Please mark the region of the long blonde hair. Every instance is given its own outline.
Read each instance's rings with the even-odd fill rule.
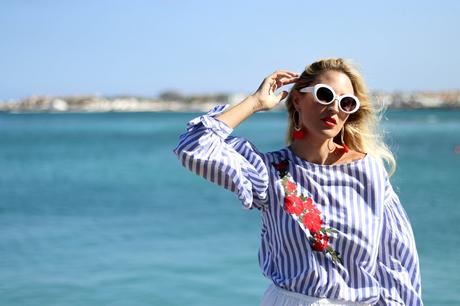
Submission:
[[[392,176],[396,170],[396,162],[393,154],[384,141],[384,133],[379,124],[386,108],[382,105],[377,110],[370,102],[368,91],[363,79],[361,75],[355,67],[348,61],[341,58],[325,58],[317,61],[307,66],[295,84],[291,89],[286,101],[286,105],[288,112],[288,129],[286,139],[287,146],[291,144],[293,140],[292,134],[294,127],[293,117],[295,109],[292,99],[292,91],[311,85],[321,74],[327,71],[337,71],[346,74],[351,81],[355,94],[360,101],[360,107],[358,111],[350,115],[344,125],[344,133],[343,137],[344,141],[350,149],[360,152],[365,152],[375,157],[380,164],[384,167],[384,161],[386,161],[390,168],[388,176]],[[341,137],[340,133],[333,138],[334,142],[341,144]]]

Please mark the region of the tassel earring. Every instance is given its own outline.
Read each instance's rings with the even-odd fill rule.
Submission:
[[[298,111],[296,110],[295,109],[293,116],[294,130],[292,134],[293,138],[296,139],[303,139],[305,135],[304,131],[302,129],[300,122],[300,115]],[[297,117],[297,121],[296,119]]]
[[[341,131],[341,142],[343,146],[343,150],[345,153],[349,152],[349,148],[345,143],[343,138],[344,136],[344,128],[345,130],[344,125]]]

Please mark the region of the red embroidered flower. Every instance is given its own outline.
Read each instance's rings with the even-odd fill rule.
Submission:
[[[285,208],[290,214],[294,214],[298,216],[303,212],[303,208],[302,201],[300,198],[295,195],[290,195],[285,197]]]
[[[327,234],[323,234],[319,232],[316,232],[313,236],[314,243],[313,241],[312,247],[315,251],[319,251],[321,252],[326,250],[328,246],[329,237]]]
[[[287,184],[287,189],[288,193],[291,193],[295,191],[296,189],[296,184],[290,181],[288,181]]]
[[[315,212],[311,211],[313,212],[308,211],[304,216],[302,221],[305,227],[311,232],[316,232],[320,230],[321,229],[322,221],[320,215]]]
[[[309,211],[315,209],[316,209],[313,204],[313,202],[312,198],[306,198],[308,199],[304,202],[303,203],[303,207]]]
[[[321,212],[315,205],[311,197],[307,198],[303,195],[297,196],[297,184],[291,180],[292,178],[287,171],[288,167],[288,160],[284,160],[279,163],[272,163],[278,172],[281,179],[285,194],[284,203],[285,210],[290,214],[296,215],[298,218],[297,222],[302,223],[310,233],[310,244],[313,250],[330,254],[331,258],[334,263],[338,262],[343,264],[340,254],[331,246],[329,246],[329,233],[337,233],[337,230],[331,227],[323,226],[323,221],[321,218]]]

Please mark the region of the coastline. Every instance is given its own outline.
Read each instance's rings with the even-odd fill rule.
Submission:
[[[89,113],[112,112],[201,112],[206,111],[219,104],[236,104],[243,100],[249,94],[223,94],[186,96],[176,93],[166,93],[157,98],[150,98],[131,96],[123,96],[107,97],[95,95],[51,96],[32,96],[16,101],[0,102],[0,112],[7,113]],[[370,97],[371,102],[378,109],[426,109],[430,110],[441,109],[460,109],[460,90],[456,91],[439,92],[395,93],[391,94],[379,92],[371,92]],[[286,111],[285,105],[282,101],[273,111]]]

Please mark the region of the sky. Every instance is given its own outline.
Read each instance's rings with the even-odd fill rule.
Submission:
[[[0,6],[0,101],[17,100],[32,95],[66,95],[93,94],[110,96],[123,95],[155,97],[163,92],[172,90],[187,95],[223,93],[253,93],[265,77],[278,69],[302,72],[309,63],[324,57],[343,57],[354,61],[362,73],[370,89],[387,91],[440,90],[460,89],[460,1],[248,1],[178,1],[136,1],[80,0],[76,1],[2,0]]]

